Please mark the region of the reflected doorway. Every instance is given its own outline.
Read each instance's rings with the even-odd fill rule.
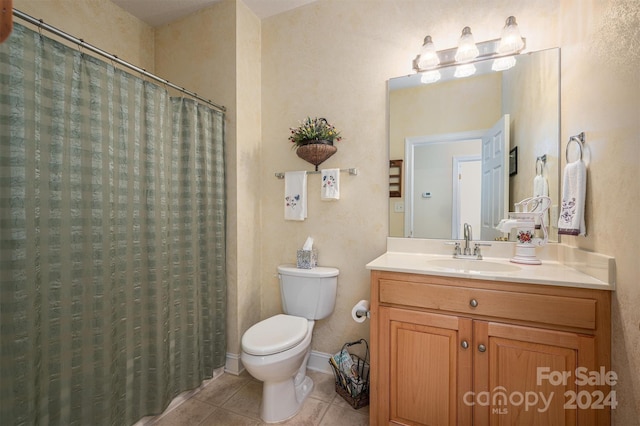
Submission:
[[[465,223],[471,224],[473,230],[477,230],[478,235],[473,235],[474,239],[478,239],[481,222],[481,208],[480,210],[482,187],[481,183],[482,171],[482,166],[481,155],[475,156],[462,156],[453,158],[453,168],[454,172],[452,185],[454,194],[453,201],[452,233],[453,239],[463,239],[463,227]]]
[[[417,238],[435,238],[448,239],[457,238],[457,222],[461,219],[453,207],[459,197],[452,176],[457,175],[457,165],[454,167],[454,158],[481,158],[482,150],[482,138],[487,130],[479,130],[441,135],[429,135],[406,139],[405,150],[406,166],[405,170],[406,184],[405,209],[405,236]],[[481,212],[479,201],[473,209]],[[482,180],[479,175],[475,180],[481,185]],[[481,197],[481,191],[478,191],[477,197]],[[480,226],[478,226],[478,237],[480,234]],[[458,209],[461,203],[457,203]]]

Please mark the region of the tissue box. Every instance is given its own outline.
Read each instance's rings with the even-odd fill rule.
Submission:
[[[311,269],[316,267],[317,263],[317,250],[314,249],[310,250],[297,250],[297,268],[306,269]]]

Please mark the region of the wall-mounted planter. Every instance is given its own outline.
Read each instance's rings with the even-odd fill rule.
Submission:
[[[320,164],[337,152],[337,148],[329,141],[313,140],[299,146],[296,150],[296,154],[301,158],[315,166],[315,170],[318,171],[318,165]]]

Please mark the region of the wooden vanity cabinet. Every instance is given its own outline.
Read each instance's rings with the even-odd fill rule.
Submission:
[[[601,376],[596,379],[588,375],[610,371],[610,291],[465,279],[373,270],[371,276],[371,360],[370,415],[372,425],[601,425],[610,424],[610,403],[615,404],[615,394]]]

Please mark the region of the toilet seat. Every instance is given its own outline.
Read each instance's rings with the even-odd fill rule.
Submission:
[[[253,355],[269,355],[285,351],[294,347],[302,341],[308,332],[308,320],[304,318],[290,315],[279,314],[266,319],[250,327],[244,334],[242,338],[242,348],[244,352]]]

